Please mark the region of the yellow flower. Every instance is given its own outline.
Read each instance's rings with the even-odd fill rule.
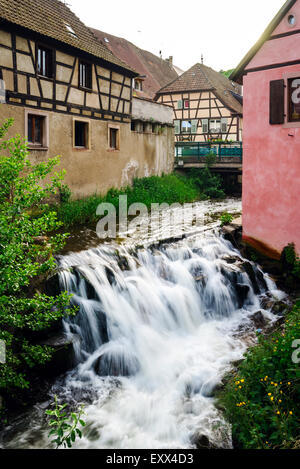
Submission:
[[[274,401],[274,397],[271,397],[271,401],[273,402]]]
[[[289,381],[288,383],[289,387],[291,384]]]
[[[241,383],[244,383],[245,382],[244,378],[242,381],[241,379]]]
[[[279,410],[277,413],[277,415],[280,415],[281,414]]]
[[[271,397],[273,395],[270,393],[267,395]]]
[[[282,400],[279,400],[279,403],[282,403]]]
[[[294,412],[290,411],[290,415],[293,415],[293,413]]]

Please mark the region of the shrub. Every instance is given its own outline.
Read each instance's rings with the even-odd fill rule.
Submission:
[[[226,212],[222,214],[220,218],[221,224],[221,226],[224,226],[231,223],[233,220],[233,215]]]
[[[53,298],[39,292],[41,283],[55,267],[54,253],[63,246],[67,235],[44,236],[62,226],[57,220],[56,213],[50,210],[44,200],[56,194],[60,187],[63,173],[52,173],[59,161],[59,157],[34,165],[30,162],[26,143],[18,135],[13,138],[1,141],[0,150],[5,150],[5,155],[0,156],[0,339],[6,343],[6,363],[0,365],[0,394],[13,396],[16,390],[30,388],[30,372],[37,365],[44,364],[51,359],[51,349],[37,344],[32,338],[36,332],[46,330],[68,311],[69,296],[65,293]],[[0,129],[0,138],[2,139],[14,121],[8,119]],[[51,181],[46,184],[44,180],[49,177]]]
[[[260,336],[258,345],[249,350],[244,360],[239,367],[237,375],[231,376],[224,390],[220,396],[220,402],[225,409],[225,416],[232,425],[233,437],[237,447],[246,449],[293,448],[299,444],[299,427],[300,411],[299,400],[300,386],[299,381],[300,373],[298,361],[299,355],[295,349],[297,344],[296,339],[300,337],[300,301],[298,301],[289,315],[283,328],[274,332],[268,337]]]

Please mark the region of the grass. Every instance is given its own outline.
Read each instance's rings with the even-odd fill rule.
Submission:
[[[283,326],[266,337],[260,336],[258,345],[249,350],[244,361],[239,365],[237,373],[231,375],[224,389],[219,396],[219,403],[225,411],[225,416],[232,425],[233,439],[236,447],[242,449],[293,449],[299,446],[300,442],[299,426],[300,418],[300,371],[299,367],[300,351],[300,343],[295,341],[300,338],[300,301],[297,301]]]
[[[133,185],[119,190],[111,188],[105,196],[95,195],[84,199],[67,201],[56,207],[58,218],[67,227],[74,225],[85,225],[97,221],[99,217],[95,214],[99,204],[104,203],[112,203],[118,210],[119,198],[120,195],[127,195],[128,199],[128,207],[132,204],[137,202],[145,204],[149,209],[152,203],[166,203],[170,204],[177,203],[188,203],[213,197],[224,197],[223,191],[219,189],[220,182],[216,177],[211,175],[207,168],[202,171],[187,177],[175,173],[167,175],[147,177],[147,178],[135,179]]]

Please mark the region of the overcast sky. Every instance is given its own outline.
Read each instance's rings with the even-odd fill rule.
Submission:
[[[157,55],[161,51],[164,58],[174,55],[174,64],[185,70],[201,60],[201,54],[203,54],[205,64],[217,70],[235,68],[239,62],[260,36],[280,8],[284,4],[284,0],[214,0],[210,1],[200,0],[154,0],[148,1],[134,0],[66,0],[66,2],[82,21],[87,25],[114,35],[125,38],[142,48],[148,50]]]

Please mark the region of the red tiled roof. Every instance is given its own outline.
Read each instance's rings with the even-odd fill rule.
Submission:
[[[211,68],[199,63],[197,63],[187,71],[170,83],[160,89],[157,93],[157,95],[173,93],[178,93],[190,91],[213,91],[226,106],[235,112],[242,114],[242,106],[239,100],[233,96],[240,93],[240,86],[230,80],[220,73],[215,71]]]
[[[66,44],[88,53],[125,69],[132,71],[132,69],[118,58],[112,54],[110,50],[98,41],[88,27],[62,2],[58,0],[0,0],[0,20],[4,20]],[[75,34],[72,34],[66,25],[69,25]]]
[[[108,47],[113,54],[126,63],[132,68],[138,72],[140,76],[144,76],[143,87],[143,92],[135,91],[138,96],[154,98],[157,91],[163,86],[179,76],[171,64],[167,61],[154,55],[150,52],[141,49],[125,39],[117,37],[95,29],[91,29],[91,30],[99,40]]]

